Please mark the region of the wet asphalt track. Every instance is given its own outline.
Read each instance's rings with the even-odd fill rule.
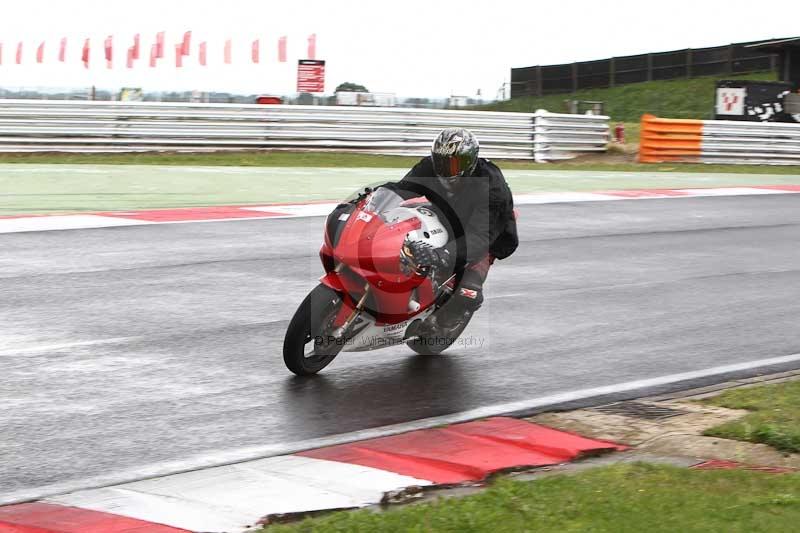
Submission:
[[[0,235],[0,501],[56,483],[78,483],[95,476],[120,472],[147,473],[147,465],[238,448],[294,441],[457,412],[476,407],[800,352],[800,195],[784,195],[554,204],[521,207],[521,249],[510,259],[496,264],[488,279],[488,302],[465,334],[473,342],[439,358],[419,358],[404,347],[373,352],[344,354],[317,379],[295,379],[284,367],[279,352],[288,320],[321,271],[316,254],[321,238],[321,219],[196,223]]]

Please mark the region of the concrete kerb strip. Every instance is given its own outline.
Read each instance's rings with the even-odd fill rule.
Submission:
[[[547,475],[576,472],[603,465],[640,461],[686,467],[694,466],[707,462],[707,458],[681,454],[673,455],[652,452],[635,448],[617,453],[595,457],[588,457],[574,462],[551,466],[547,466],[510,474],[512,477],[525,480],[538,478]],[[679,390],[666,394],[642,397],[634,400],[641,402],[673,405],[678,408],[682,408],[685,402],[710,398],[731,389],[752,387],[800,380],[800,370],[790,370],[723,382],[715,385]],[[527,418],[531,421],[544,424],[550,421],[552,416],[558,417],[568,415],[568,410],[555,413],[544,413]],[[723,413],[725,418],[737,418],[744,415],[747,411],[718,408],[711,408],[718,413]],[[432,488],[426,492],[437,491],[436,486]],[[472,492],[480,490],[477,486]],[[752,445],[760,448],[764,445]],[[599,436],[599,431],[594,436]],[[751,443],[741,443],[747,445]]]
[[[327,215],[336,206],[337,202],[307,202],[294,204],[219,206],[167,209],[153,209],[137,211],[116,211],[70,214],[23,216],[0,216],[0,233],[11,233],[79,229],[93,229],[156,224],[164,224],[318,217]],[[514,195],[515,205],[526,205],[585,202],[732,196],[794,194],[800,193],[800,185],[764,185],[732,187],[673,189],[637,189],[613,191],[581,192],[557,192]]]
[[[800,362],[800,354],[783,356],[715,367],[665,376],[555,394],[538,398],[477,408],[457,413],[304,441],[259,447],[252,447],[189,458],[184,460],[151,465],[145,470],[126,472],[75,482],[67,482],[30,491],[24,490],[0,496],[0,505],[27,502],[76,491],[106,487],[221,466],[232,465],[276,456],[293,454],[311,449],[331,446],[475,420],[495,416],[525,417],[548,411],[562,411],[639,397],[657,392],[661,394],[694,387],[696,383],[722,376],[739,379],[758,375],[760,369],[774,367],[773,372],[796,368]]]
[[[126,518],[125,529],[103,528],[101,533],[124,533],[134,529],[128,521],[137,520],[174,529],[158,529],[159,533],[183,531],[210,531],[241,532],[265,522],[264,517],[294,515],[317,511],[357,508],[381,502],[403,500],[425,486],[479,481],[496,472],[518,467],[559,464],[586,453],[595,454],[624,448],[612,443],[594,440],[510,418],[495,417],[441,428],[434,428],[309,451],[299,454],[275,457],[99,489],[82,491],[49,498],[39,502],[0,507],[0,532],[9,525],[15,533],[55,531],[72,533],[74,524],[110,520],[115,516]],[[77,519],[69,513],[76,508],[83,514]]]
[[[436,474],[443,466],[452,476],[452,449],[464,448],[460,446],[441,449],[422,463],[431,475],[409,476],[397,471],[408,466],[406,454],[392,449],[371,448],[363,441],[350,446],[333,446],[334,451],[309,452],[296,455],[275,457],[206,470],[52,497],[43,502],[0,508],[0,527],[3,523],[4,512],[29,505],[94,512],[105,517],[123,516],[131,519],[171,525],[153,532],[206,531],[245,531],[266,514],[273,520],[306,516],[317,511],[353,508],[428,498],[432,494],[446,494],[437,489]],[[644,435],[639,449],[603,459],[588,459],[574,466],[564,466],[558,454],[544,461],[547,466],[525,475],[539,476],[548,471],[561,472],[619,461],[650,460],[688,467],[716,455],[710,452],[688,454],[681,448],[652,447],[651,443],[666,440],[662,436],[679,437],[672,444],[685,444],[686,429],[662,432],[662,435]],[[562,423],[571,412],[535,416],[534,421],[570,431],[566,438],[578,438],[577,433],[598,434],[604,428],[569,425]],[[745,386],[798,378],[800,369],[769,376],[759,375],[746,379],[729,380],[723,388]],[[754,365],[740,364],[708,369],[703,373],[713,375]],[[465,480],[482,478],[471,474],[475,466],[457,466],[456,471]],[[450,428],[439,427],[448,422],[428,420],[424,427],[433,427],[428,431],[453,432]],[[800,354],[760,362],[786,363],[800,361]],[[675,401],[649,396],[640,402],[663,404]],[[516,470],[540,462],[526,459],[511,469]],[[378,457],[388,468],[373,468],[368,463]],[[512,431],[500,440],[513,443],[518,439]],[[708,394],[708,387],[681,394]],[[671,380],[664,378],[643,381],[651,385]],[[316,479],[323,470],[333,473],[322,481]],[[13,531],[73,531],[69,530],[17,529]],[[576,398],[576,393],[556,396],[563,400]],[[671,378],[696,377],[696,372],[677,375]],[[527,437],[520,440],[524,449],[531,448]],[[461,483],[455,494],[470,492]],[[485,442],[483,438],[472,439],[469,431],[460,437]],[[513,463],[493,471],[506,473]],[[597,451],[608,445],[610,439],[603,439]],[[468,419],[484,418],[475,410]],[[618,441],[626,440],[626,435],[617,433]],[[265,508],[264,501],[280,504]],[[625,426],[615,419],[611,427]],[[620,384],[617,389],[630,388],[631,384]],[[491,440],[496,440],[497,431],[491,430]],[[552,431],[541,425],[535,431]],[[604,387],[590,392],[607,392]],[[505,456],[508,452],[504,450],[495,456]],[[404,432],[400,439],[407,439],[409,434]],[[479,451],[477,456],[482,457],[487,451]],[[545,445],[547,449],[558,450],[551,445]],[[695,404],[692,410],[704,409]],[[341,471],[333,472],[328,465]],[[309,507],[308,500],[316,501]],[[489,423],[491,419],[476,423]]]
[[[712,462],[708,456],[704,457],[680,449],[666,450],[651,450],[636,447],[613,454],[584,457],[572,462],[560,464],[500,473],[497,475],[521,481],[532,481],[555,475],[568,475],[580,473],[588,469],[611,465],[638,462],[669,465],[684,468],[701,467]],[[792,370],[725,382],[703,387],[681,390],[666,394],[641,398],[639,402],[675,405],[681,408],[685,402],[713,397],[727,390],[800,380],[800,370]],[[387,503],[420,504],[431,502],[444,498],[458,498],[472,495],[485,491],[488,481],[458,486],[427,486],[395,502],[385,502],[365,508],[373,512],[384,512],[387,508]],[[551,424],[560,417],[568,416],[569,412],[547,413],[529,418],[534,423]],[[712,408],[717,414],[724,413],[724,419],[734,419],[744,415],[746,411]],[[773,458],[783,455],[763,445],[726,441],[734,445],[746,448],[767,449],[774,453]],[[706,438],[716,447],[712,455],[720,456],[726,448],[717,444],[725,439]],[[277,522],[291,521],[304,518],[311,515],[291,515],[282,517],[275,517]],[[602,432],[602,428],[596,428],[593,437],[621,437]],[[588,429],[561,423],[563,429],[574,431]],[[733,454],[739,460],[748,458]],[[681,442],[685,437],[685,432],[681,432]],[[708,427],[715,424],[707,423]]]

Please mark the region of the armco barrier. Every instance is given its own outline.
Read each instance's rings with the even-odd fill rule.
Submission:
[[[544,112],[524,113],[398,108],[366,108],[335,106],[307,106],[75,101],[21,100],[0,100],[0,152],[101,152],[270,150],[343,151],[397,155],[423,155],[429,151],[432,138],[443,128],[457,126],[471,129],[481,141],[481,154],[493,158],[546,160],[569,158],[580,152],[604,150],[608,132],[608,117],[552,114]]]
[[[609,134],[608,117],[599,115],[586,115],[554,114],[539,110],[534,114],[535,148],[535,160],[539,162],[574,158],[576,153],[587,152],[606,152]]]
[[[730,121],[671,119],[660,118],[650,115],[643,115],[641,123],[639,161],[645,163],[678,162],[745,164],[800,165],[800,124],[782,123],[765,123]]]

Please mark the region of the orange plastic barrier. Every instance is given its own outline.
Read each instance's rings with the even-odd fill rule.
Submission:
[[[646,163],[653,163],[683,161],[688,162],[700,160],[702,139],[703,121],[688,119],[664,119],[646,113],[641,119],[639,162]]]

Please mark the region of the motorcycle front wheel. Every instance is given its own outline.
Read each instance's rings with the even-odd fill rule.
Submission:
[[[283,355],[285,364],[288,369],[299,376],[305,376],[316,374],[332,362],[344,346],[344,339],[333,340],[334,321],[343,302],[340,294],[323,284],[319,284],[307,296],[300,305],[287,328],[283,346]]]

